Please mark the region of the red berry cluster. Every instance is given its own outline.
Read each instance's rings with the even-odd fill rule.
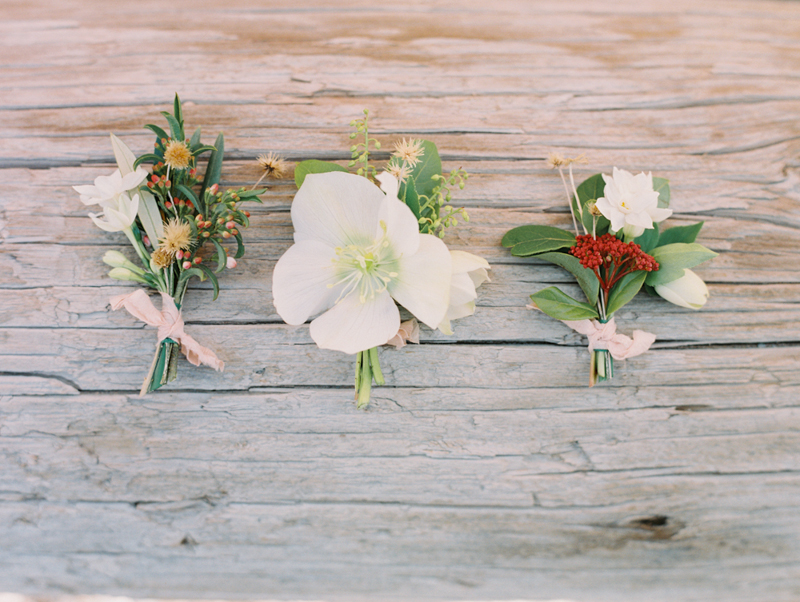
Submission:
[[[659,265],[653,257],[643,252],[637,243],[625,243],[611,234],[605,234],[596,238],[590,234],[576,237],[576,245],[570,248],[569,253],[579,259],[582,266],[593,271],[599,280],[601,287],[606,293],[624,276],[635,271],[655,271],[659,269]]]

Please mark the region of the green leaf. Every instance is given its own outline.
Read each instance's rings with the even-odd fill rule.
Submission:
[[[195,207],[199,209],[199,203],[197,198],[194,192],[190,188],[183,184],[177,184],[176,187],[186,198],[192,202]],[[201,210],[200,213],[204,213]]]
[[[266,193],[269,189],[259,189],[257,190],[244,190],[236,193],[242,201],[246,200],[251,201],[264,202],[258,197],[261,195]]]
[[[301,187],[307,175],[312,174],[325,173],[338,171],[341,172],[349,172],[346,168],[337,164],[329,162],[312,159],[300,162],[295,169],[295,182],[298,188]]]
[[[600,288],[598,279],[593,271],[582,266],[579,259],[569,254],[563,253],[550,252],[538,255],[536,259],[541,259],[560,266],[575,276],[588,301],[593,305],[597,302]]]
[[[200,281],[204,281],[206,277],[204,272],[197,268],[193,267],[183,271],[180,276],[178,282],[178,289],[187,281],[193,276],[197,276],[200,280]]]
[[[420,209],[419,196],[417,193],[415,185],[413,180],[409,179],[409,180],[401,184],[398,195],[412,211],[418,220],[420,217]]]
[[[163,139],[168,139],[169,136],[163,129],[156,125],[152,124],[148,124],[143,127],[149,129],[159,138],[159,142]]]
[[[197,156],[202,153],[208,151],[213,151],[217,149],[213,146],[209,145],[202,145],[200,146],[192,149],[191,154],[196,157]]]
[[[218,298],[220,290],[218,280],[216,276],[208,267],[203,265],[197,266],[202,270],[209,279],[213,287],[214,293],[213,300],[216,300]]]
[[[201,129],[202,128],[198,127],[193,134],[190,141],[190,148],[193,150],[200,145],[201,139]]]
[[[671,198],[669,182],[666,178],[654,177],[653,182],[654,190],[659,193],[659,197],[657,206],[660,208],[668,208]]]
[[[660,265],[659,270],[649,273],[646,282],[651,286],[661,285],[675,280],[683,276],[684,270],[716,257],[716,253],[697,243],[673,243],[663,246],[659,246],[650,253]]]
[[[583,181],[576,189],[580,203],[580,211],[574,198],[572,203],[576,218],[585,227],[587,232],[593,232],[593,217],[589,211],[588,206],[591,203],[604,196],[605,182],[601,174],[596,174]],[[601,236],[607,232],[610,226],[609,220],[600,215],[597,219],[597,224],[595,229],[597,236]]]
[[[532,295],[531,298],[535,305],[542,311],[548,315],[559,320],[577,320],[597,318],[599,317],[596,310],[593,306],[586,303],[579,302],[555,287],[548,287]]]
[[[638,237],[634,239],[634,243],[639,244],[643,252],[648,253],[655,247],[659,240],[659,227],[657,223],[653,223],[653,228],[645,229],[644,233]]]
[[[658,242],[658,246],[663,246],[674,243],[693,243],[705,222],[699,222],[691,225],[673,227],[661,232]]]
[[[606,313],[609,318],[618,310],[630,301],[639,291],[642,287],[649,272],[639,270],[623,277],[613,288],[610,294]]]
[[[575,245],[576,240],[574,235],[562,229],[549,226],[531,225],[514,228],[505,234],[501,242],[504,247],[512,247],[511,251],[512,255],[522,257],[553,251]]]
[[[234,236],[235,236],[237,243],[237,251],[233,258],[238,259],[245,255],[245,249],[241,233],[237,232]]]
[[[220,273],[225,269],[227,262],[227,255],[224,248],[219,241],[214,238],[215,237],[211,237],[207,239],[216,247],[216,255],[217,267],[215,270],[216,273]]]
[[[158,155],[152,153],[148,153],[138,157],[134,163],[134,169],[139,166],[142,162],[147,161],[151,161],[155,164],[162,161],[162,157]]]
[[[224,137],[221,132],[217,137],[214,146],[216,150],[213,150],[209,158],[200,194],[200,198],[205,199],[205,193],[207,188],[220,181],[224,152]]]
[[[176,92],[174,100],[174,108],[173,112],[175,118],[180,125],[181,133],[183,130],[183,123],[184,121],[182,113],[182,108],[180,100],[178,95]],[[183,140],[183,138],[180,139]]]
[[[180,123],[176,120],[174,116],[167,112],[160,112],[165,118],[170,126],[171,136],[174,140],[180,141],[184,141],[184,136],[182,127]]]
[[[426,140],[420,140],[423,148],[423,153],[418,163],[411,171],[409,179],[413,180],[415,189],[419,197],[424,196],[430,198],[434,189],[440,184],[439,180],[433,179],[433,176],[442,176],[442,166],[440,157],[436,146],[433,142]]]

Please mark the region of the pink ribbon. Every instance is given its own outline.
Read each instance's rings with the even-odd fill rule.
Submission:
[[[575,321],[562,321],[565,325],[578,332],[587,336],[589,340],[588,348],[590,352],[596,349],[607,349],[614,359],[621,360],[640,355],[648,350],[657,337],[653,334],[640,330],[634,330],[632,339],[626,335],[617,333],[614,318],[605,323],[587,319]]]
[[[181,345],[181,350],[189,362],[197,367],[202,363],[220,371],[224,370],[224,364],[213,351],[201,345],[189,335],[184,332],[184,321],[172,298],[164,293],[160,293],[162,297],[162,312],[156,309],[146,292],[141,289],[137,289],[133,293],[116,296],[110,299],[110,303],[113,310],[117,310],[123,307],[133,316],[149,325],[158,327],[158,343],[169,337]]]
[[[399,349],[405,346],[407,342],[419,344],[419,325],[417,321],[413,319],[401,323],[400,327],[397,334],[384,344],[394,346]]]

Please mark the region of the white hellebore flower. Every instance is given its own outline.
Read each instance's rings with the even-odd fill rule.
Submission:
[[[476,289],[483,283],[489,280],[487,270],[491,268],[486,260],[478,256],[462,251],[450,251],[452,260],[452,278],[450,288],[450,303],[444,319],[439,325],[439,330],[445,334],[450,335],[454,334],[449,321],[472,315],[475,311],[475,300],[477,296]]]
[[[705,304],[709,296],[709,292],[707,286],[704,281],[691,270],[686,268],[682,277],[662,285],[654,286],[656,293],[668,301],[679,306],[691,309],[699,309]]]
[[[73,186],[74,190],[80,194],[80,200],[87,205],[98,204],[103,207],[114,206],[117,198],[121,195],[136,188],[143,183],[149,174],[140,166],[134,171],[122,176],[119,169],[115,170],[110,176],[98,176],[95,180],[93,185]]]
[[[596,200],[596,207],[611,223],[611,230],[613,234],[622,229],[627,240],[634,238],[642,234],[644,230],[653,228],[653,223],[661,222],[672,214],[672,209],[657,208],[659,193],[653,189],[652,173],[634,175],[627,171],[614,167],[612,177],[602,174],[605,183],[604,196]]]
[[[104,206],[103,213],[104,220],[101,220],[98,214],[89,213],[89,216],[98,227],[109,232],[125,231],[126,233],[130,231],[132,225],[136,218],[139,204],[139,195],[137,194],[131,199],[127,194],[121,193],[112,204]]]
[[[299,325],[314,315],[325,312],[311,322],[310,335],[320,348],[336,350],[352,354],[384,344],[398,333],[400,322],[399,311],[394,299],[430,328],[436,328],[444,317],[448,306],[451,269],[450,254],[443,242],[434,236],[419,233],[417,220],[410,209],[396,197],[397,181],[389,174],[378,176],[388,189],[386,195],[365,178],[342,172],[309,174],[294,199],[291,210],[295,243],[278,261],[273,274],[274,304],[279,314],[288,324]]]

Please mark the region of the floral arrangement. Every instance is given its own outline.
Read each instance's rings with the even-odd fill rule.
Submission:
[[[380,143],[369,134],[369,112],[365,110],[363,119],[353,120],[351,139],[364,136],[352,146],[350,167],[356,167],[355,175],[339,164],[315,160],[303,161],[296,166],[295,179],[298,189],[291,208],[295,242],[277,262],[273,276],[273,302],[283,321],[298,326],[313,316],[309,333],[319,347],[356,355],[355,395],[359,409],[369,404],[372,383],[385,384],[379,361],[378,347],[386,344],[401,347],[408,342],[419,343],[419,321],[446,334],[452,334],[451,321],[475,313],[476,288],[488,279],[489,263],[470,252],[450,251],[442,240],[446,228],[456,225],[458,216],[468,220],[466,211],[449,206],[452,187],[464,188],[468,175],[460,168],[444,176],[437,146],[428,140],[402,140],[396,143],[391,157],[382,174],[370,162],[371,148],[380,149]],[[398,304],[415,317],[402,322]]]
[[[683,307],[697,309],[704,305],[709,295],[707,286],[690,268],[715,257],[716,253],[695,242],[704,222],[661,230],[659,224],[671,215],[669,182],[665,179],[642,173],[635,175],[615,167],[611,175],[595,174],[576,187],[571,164],[585,161],[582,157],[570,160],[554,154],[548,160],[548,165],[559,171],[566,193],[575,233],[555,227],[536,225],[516,227],[505,234],[501,243],[519,257],[533,256],[564,268],[575,277],[588,302],[582,302],[551,286],[531,295],[532,306],[561,321],[574,330],[588,337],[590,355],[590,386],[614,377],[613,359],[621,360],[644,353],[655,340],[655,335],[636,329],[631,338],[617,332],[614,315],[641,290]],[[569,174],[569,186],[564,173],[565,166]]]
[[[102,260],[111,267],[110,277],[119,280],[136,282],[158,291],[162,299],[162,311],[157,310],[143,289],[110,299],[113,310],[124,308],[135,317],[158,328],[158,343],[150,369],[141,389],[142,395],[176,379],[178,350],[194,365],[206,364],[221,372],[225,365],[211,350],[202,346],[185,332],[180,309],[191,277],[212,282],[215,301],[219,293],[218,273],[235,267],[245,251],[240,230],[249,225],[249,213],[240,208],[245,201],[261,201],[258,197],[265,190],[243,189],[222,191],[219,186],[224,150],[224,138],[220,133],[213,146],[202,144],[200,127],[187,139],[185,135],[183,114],[180,99],[176,94],[173,113],[163,112],[170,133],[155,124],[146,125],[156,136],[154,151],[137,157],[119,138],[111,133],[111,142],[118,169],[108,176],[99,176],[92,185],[74,187],[85,205],[100,205],[102,213],[88,215],[98,227],[109,232],[124,232],[140,261],[138,265],[118,251],[107,251]],[[198,156],[211,151],[202,180],[197,170]],[[274,156],[261,160],[266,176],[274,163]],[[205,249],[210,249],[216,264],[213,268],[208,265]],[[225,241],[236,241],[236,251],[231,255]],[[142,167],[146,162],[152,165],[151,172]]]

